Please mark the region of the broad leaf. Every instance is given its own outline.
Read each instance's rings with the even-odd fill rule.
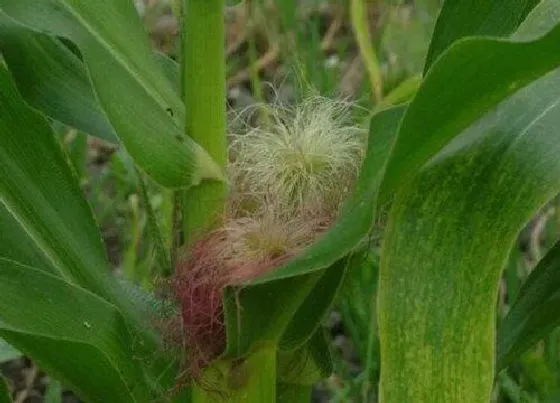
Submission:
[[[517,40],[529,40],[536,34],[547,32],[553,28],[560,20],[560,0],[541,0],[537,7],[534,8],[517,30],[513,36]]]
[[[0,403],[12,403],[11,397],[9,392],[8,387],[4,379],[0,375]]]
[[[381,260],[378,315],[381,353],[381,400],[385,402],[413,403],[420,402],[486,402],[490,400],[494,377],[496,305],[500,275],[519,231],[532,216],[560,190],[560,142],[557,135],[560,122],[560,70],[556,70],[516,94],[457,137],[397,196],[389,216]],[[474,85],[470,82],[462,82],[466,92]]]
[[[95,295],[42,271],[0,258],[0,335],[31,357],[44,369],[65,383],[83,399],[90,402],[148,402],[148,393],[143,377],[142,366],[135,351],[138,345],[129,333],[125,322],[116,308]]]
[[[503,369],[538,341],[547,335],[551,330],[560,325],[560,283],[560,242],[554,246],[538,264],[522,287],[506,318],[500,325],[498,333],[497,358],[497,370]]]
[[[54,119],[105,140],[116,143],[117,139],[112,128],[97,101],[93,92],[87,70],[80,59],[58,40],[47,35],[36,33],[16,23],[0,11],[0,51],[11,71],[20,93],[30,105],[42,111]]]
[[[4,205],[0,203],[0,258],[4,258],[16,261],[35,267],[40,267],[54,274],[58,272],[51,262],[34,241],[30,238],[28,234],[24,229],[5,207]]]
[[[333,370],[331,352],[323,329],[318,329],[308,341],[304,345],[297,349],[290,352],[280,352],[277,357],[277,380],[276,403],[282,403],[309,402],[312,388],[315,383],[330,376]]]
[[[62,392],[63,394],[62,386],[60,382],[51,378],[46,388],[44,398],[44,403],[63,403],[62,398]]]
[[[331,375],[333,368],[331,357],[331,353],[325,333],[324,329],[319,328],[305,344],[294,350],[287,352],[279,352],[277,358],[277,378],[279,382],[287,384],[311,386],[322,379],[326,378]]]
[[[253,284],[238,290],[230,289],[226,291],[225,312],[228,342],[226,356],[244,356],[255,343],[266,341],[279,341],[293,317],[316,286],[326,274],[326,270],[351,252],[372,227],[375,210],[375,201],[384,166],[390,150],[390,146],[403,113],[405,107],[397,107],[381,112],[372,118],[367,156],[363,165],[354,194],[341,213],[341,218],[325,236],[301,255],[269,275],[259,279]],[[307,325],[312,332],[324,312],[325,305],[320,305],[315,312],[311,308],[311,316]],[[306,341],[297,336],[295,344]]]
[[[276,387],[277,388],[276,403],[309,403],[312,399],[312,387],[307,385],[298,385],[294,384],[278,383]]]
[[[430,46],[425,67],[426,72],[441,53],[454,42],[468,36],[507,36],[514,32],[528,12],[540,1],[538,0],[446,0],[438,18]]]
[[[90,208],[84,199],[76,178],[73,174],[47,121],[27,105],[17,92],[8,72],[4,67],[0,67],[0,160],[0,202],[15,219],[36,246],[30,248],[30,253],[35,254],[34,262],[40,263],[37,250],[46,256],[52,265],[67,281],[77,284],[110,300],[125,312],[133,314],[133,308],[112,276],[102,241]],[[21,229],[15,229],[14,235],[22,239]],[[7,220],[8,225],[15,226],[13,221]],[[23,262],[30,263],[28,256]],[[18,257],[11,252],[11,257]]]
[[[339,289],[347,271],[354,256],[340,260],[327,269],[293,316],[280,341],[280,349],[288,350],[292,350],[299,347],[307,341],[318,328],[323,318],[325,317],[332,306],[336,295]]]
[[[165,246],[164,238],[161,231],[148,194],[145,181],[141,173],[137,171],[137,178],[140,195],[147,218],[147,227],[155,249],[154,253],[157,264],[161,273],[165,273],[167,274],[172,273],[171,263],[169,254]]]
[[[184,108],[181,101],[157,66],[147,37],[131,2],[125,1],[101,0],[92,1],[88,0],[0,0],[0,8],[13,19],[35,30],[69,39],[77,45],[88,68],[96,95],[121,141],[140,167],[162,185],[175,188],[195,186],[203,179],[224,179],[221,170],[201,147],[183,134]]]
[[[366,250],[361,250],[353,252],[345,258],[337,262],[328,268],[294,315],[290,323],[284,332],[279,345],[280,349],[288,350],[292,350],[299,347],[308,340],[320,325],[321,322],[331,309],[336,295],[338,294],[347,273],[351,271],[362,270],[362,265],[367,254]]]
[[[531,23],[520,27],[525,34],[521,40],[507,40],[472,38],[460,41],[449,48],[431,68],[405,115],[387,167],[387,171],[380,192],[380,201],[386,201],[390,195],[397,187],[402,186],[433,156],[459,133],[477,120],[488,110],[521,88],[560,65],[560,54],[558,46],[560,42],[560,24],[546,33],[550,26]],[[529,41],[529,31],[533,40]]]
[[[21,357],[22,354],[7,343],[2,339],[0,337],[0,364]]]
[[[176,92],[179,97],[180,95],[181,87],[181,75],[179,69],[179,64],[168,56],[160,52],[157,51],[154,53],[157,64],[162,71],[169,83]]]

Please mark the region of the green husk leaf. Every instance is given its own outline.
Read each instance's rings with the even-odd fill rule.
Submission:
[[[62,386],[60,382],[56,380],[51,379],[45,390],[44,403],[62,403]]]
[[[1,375],[0,377],[0,403],[12,403],[11,397],[8,388],[7,384],[5,380]]]
[[[312,395],[312,386],[281,383],[277,383],[277,390],[276,403],[307,403],[311,401]]]
[[[239,290],[227,289],[224,300],[224,306],[227,334],[227,343],[226,356],[241,356],[247,354],[255,344],[265,342],[278,342],[298,310],[325,274],[327,269],[351,252],[367,233],[373,224],[375,201],[384,166],[389,153],[393,138],[405,108],[397,107],[380,112],[372,118],[368,150],[353,197],[342,211],[340,220],[324,237],[298,257],[269,275],[259,279],[254,283]],[[324,306],[320,306],[312,314],[311,327],[316,329],[317,321],[324,312]]]
[[[331,353],[325,333],[324,329],[320,328],[316,330],[308,341],[297,349],[290,351],[279,351],[277,359],[277,378],[279,382],[287,384],[302,385],[306,385],[311,386],[322,379],[327,378],[333,372],[333,366]]]
[[[2,339],[0,337],[0,364],[21,357],[22,354]]]
[[[340,288],[343,280],[349,267],[353,265],[352,260],[359,259],[353,255],[334,263],[330,268],[326,269],[324,274],[303,302],[292,318],[291,322],[285,330],[279,345],[280,349],[289,350],[299,347],[311,337],[320,325],[320,323],[332,306],[334,299]]]

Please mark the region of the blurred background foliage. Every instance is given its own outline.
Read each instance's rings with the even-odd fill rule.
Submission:
[[[365,122],[372,109],[373,90],[355,38],[349,10],[350,0],[246,0],[242,2],[231,1],[226,13],[226,38],[228,102],[233,127],[247,108],[261,102],[294,102],[309,94],[351,99],[359,106],[356,120]],[[137,172],[129,156],[122,150],[70,128],[54,125],[61,143],[69,155],[99,222],[110,260],[118,274],[148,289],[155,289],[160,275],[151,240],[144,198],[138,186]],[[313,398],[315,402],[376,402],[380,367],[375,315],[380,235],[384,226],[381,218],[370,240],[370,255],[358,266],[350,270],[333,310],[325,320],[335,358],[335,374],[315,387]],[[365,0],[370,37],[381,68],[383,94],[394,94],[393,90],[404,87],[421,74],[433,29],[442,0]],[[497,375],[493,401],[497,403],[560,403],[560,329],[557,329],[508,369]],[[538,214],[521,233],[504,271],[498,308],[500,318],[506,314],[520,287],[536,263],[557,240],[560,229],[560,197]],[[21,358],[8,346],[0,344],[0,365],[17,402],[69,402],[78,400],[25,358]],[[178,41],[177,0],[134,0],[155,48],[176,60],[180,60]],[[171,194],[145,178],[147,185],[147,197],[166,234],[170,234],[173,213]]]

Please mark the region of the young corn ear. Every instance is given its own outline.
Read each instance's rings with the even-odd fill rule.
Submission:
[[[222,310],[222,290],[229,286],[244,286],[254,279],[275,269],[313,243],[332,223],[347,192],[351,189],[362,159],[365,140],[365,130],[350,123],[352,106],[349,102],[314,97],[293,108],[277,105],[267,107],[267,118],[262,126],[249,129],[246,133],[232,135],[230,150],[230,173],[232,189],[229,205],[221,227],[193,245],[186,259],[182,259],[176,267],[175,290],[180,305],[191,374],[195,375],[219,355],[225,346],[225,333]]]

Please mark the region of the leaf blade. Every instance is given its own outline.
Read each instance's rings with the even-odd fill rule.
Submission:
[[[39,0],[1,0],[0,5],[5,13],[17,21],[36,30],[70,39],[79,47],[88,68],[95,91],[100,102],[117,134],[138,165],[157,182],[170,188],[187,188],[198,184],[204,179],[223,181],[224,175],[221,169],[199,145],[183,134],[184,111],[181,101],[157,66],[144,31],[132,3],[106,0],[97,1]]]
[[[22,354],[2,339],[0,337],[0,364],[21,357]]]
[[[495,310],[500,274],[519,231],[535,212],[560,190],[560,162],[557,157],[560,147],[556,137],[560,114],[560,70],[556,70],[517,93],[449,143],[397,197],[389,217],[389,223],[383,246],[381,265],[378,315],[381,350],[381,400],[392,402],[468,402],[489,401],[494,378],[495,342]]]
[[[469,38],[452,45],[430,70],[405,115],[387,167],[386,175],[381,186],[380,195],[381,201],[386,201],[392,193],[404,184],[450,141],[459,133],[477,120],[488,110],[524,86],[536,80],[560,65],[560,54],[554,51],[560,38],[560,26],[556,20],[555,26],[543,35],[543,27],[531,26],[531,42],[526,36],[520,41],[515,39],[505,40],[478,38]],[[477,63],[470,62],[477,59]]]
[[[8,387],[3,377],[0,376],[0,403],[12,403],[12,402]]]
[[[115,300],[118,292],[115,281],[111,276],[103,245],[89,206],[85,200],[65,157],[56,141],[49,125],[44,119],[26,105],[17,92],[8,72],[4,68],[0,68],[0,84],[3,89],[0,98],[0,201],[59,272],[62,276],[95,292]],[[16,138],[13,133],[19,133],[20,137]]]
[[[504,368],[550,331],[560,324],[560,315],[557,308],[560,304],[560,243],[556,243],[538,264],[522,287],[516,299],[506,317],[500,325],[498,330],[497,355],[497,371]]]
[[[438,18],[426,60],[425,73],[441,53],[454,42],[466,36],[506,36],[512,33],[518,26],[529,11],[537,4],[539,0],[499,0],[490,2],[483,0],[446,0]]]
[[[88,401],[108,401],[131,402],[145,399],[148,395],[141,368],[134,353],[136,346],[121,315],[116,308],[95,295],[42,271],[0,258],[0,334],[12,344],[35,359],[43,368],[48,370],[81,394]],[[89,368],[99,370],[94,374]]]
[[[16,23],[0,11],[0,50],[12,73],[20,93],[30,105],[44,112],[49,116],[56,120],[112,143],[117,143],[117,138],[104,112],[99,106],[92,89],[87,71],[80,59],[58,40],[43,34],[36,33]]]

